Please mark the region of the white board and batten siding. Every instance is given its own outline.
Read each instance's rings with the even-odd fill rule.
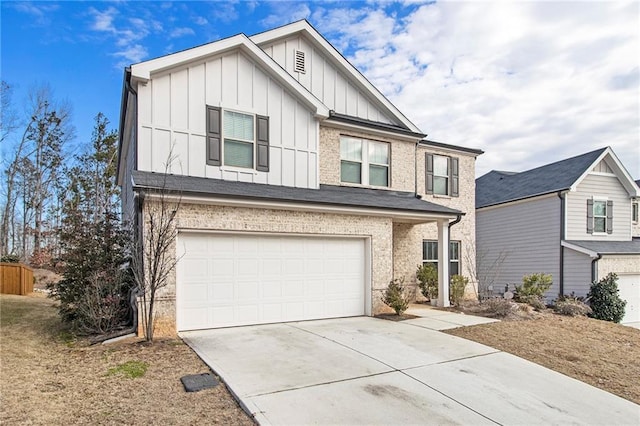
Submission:
[[[264,70],[239,51],[230,53],[151,76],[149,83],[137,85],[138,99],[138,170],[164,172],[172,145],[175,159],[170,165],[170,173],[200,177],[307,188],[318,188],[318,154],[319,124],[312,114],[294,95],[272,79]],[[270,168],[268,173],[245,169],[206,165],[206,105],[248,113],[268,116],[270,129]]]
[[[493,290],[502,289],[507,284],[521,285],[523,276],[534,273],[544,273],[553,275],[553,285],[546,295],[551,298],[557,297],[559,290],[560,221],[560,199],[554,194],[553,196],[517,203],[496,208],[481,209],[476,212],[476,240],[478,259],[483,259],[478,264],[479,274],[485,274],[481,269],[489,266],[502,252],[506,253],[506,259],[499,267],[499,273]]]
[[[350,81],[344,74],[340,72],[333,62],[302,35],[296,35],[291,37],[261,46],[264,51],[315,96],[325,104],[329,109],[339,113],[357,117],[368,120],[390,124],[400,124],[394,122],[377,107],[365,91],[359,89],[354,81]],[[295,71],[295,54],[296,50],[304,52],[306,69],[304,73]]]
[[[177,267],[177,326],[179,331],[293,321],[364,315],[367,310],[366,240],[361,238],[272,235],[181,233],[177,241],[177,252],[180,257]]]
[[[575,192],[569,192],[566,196],[567,219],[566,240],[597,240],[620,241],[630,241],[632,237],[631,210],[631,201],[627,192],[615,175],[601,174],[588,174],[578,186]],[[613,234],[587,234],[587,200],[594,198],[613,201]]]

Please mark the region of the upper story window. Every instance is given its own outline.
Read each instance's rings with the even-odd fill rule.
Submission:
[[[389,187],[389,152],[390,148],[388,143],[349,137],[341,137],[340,142],[341,168],[341,182],[352,183],[374,186]]]
[[[426,193],[440,195],[457,197],[459,194],[459,163],[458,158],[446,156],[430,154],[426,154]]]
[[[269,121],[268,117],[207,106],[207,164],[217,166],[226,166],[253,169],[260,171],[269,171]]]
[[[605,233],[609,234],[613,233],[613,201],[609,200],[595,198],[595,199],[587,199],[587,233],[591,234],[598,233]]]
[[[639,219],[639,211],[638,206],[639,208],[638,202],[633,202],[632,205],[632,222],[637,223],[638,223]]]

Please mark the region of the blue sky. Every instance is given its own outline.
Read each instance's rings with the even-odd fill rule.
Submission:
[[[485,150],[477,164],[478,176],[492,169],[519,171],[610,145],[635,179],[640,179],[640,2],[477,2],[365,1],[316,2],[288,1],[268,2],[246,1],[227,2],[213,1],[161,2],[128,1],[100,2],[51,1],[29,2],[1,1],[1,78],[14,87],[13,99],[16,109],[22,112],[27,91],[36,84],[49,83],[57,99],[67,99],[73,108],[73,119],[77,130],[76,147],[89,142],[94,116],[103,111],[116,129],[118,124],[123,66],[244,32],[247,36],[300,19],[308,20],[431,139]]]

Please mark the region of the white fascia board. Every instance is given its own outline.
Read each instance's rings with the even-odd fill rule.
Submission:
[[[567,242],[568,241],[561,241],[562,246],[583,254],[584,254],[594,259],[598,258],[599,254],[599,253]]]
[[[361,89],[369,93],[383,108],[388,113],[393,116],[415,133],[424,133],[414,124],[398,109],[374,86],[366,79],[360,71],[356,68],[314,28],[305,20],[301,20],[285,26],[251,36],[250,39],[258,45],[263,45],[285,37],[289,37],[297,33],[303,33],[318,47],[329,54],[334,61],[338,65],[359,84]]]
[[[387,131],[370,127],[364,126],[360,126],[355,124],[340,122],[326,120],[321,122],[321,125],[324,127],[346,130],[355,130],[359,132],[388,137],[396,139],[400,139],[416,144],[421,138],[416,137],[391,131]]]
[[[594,167],[602,161],[608,156],[613,162],[613,168],[616,175],[625,189],[628,193],[630,197],[636,197],[640,196],[640,189],[635,183],[633,179],[610,147],[607,147],[605,151],[600,155],[574,183],[571,187],[570,191],[575,192],[579,184],[590,174]]]
[[[193,204],[214,205],[233,207],[255,208],[275,210],[282,210],[338,214],[353,215],[359,215],[381,217],[387,217],[401,221],[415,223],[426,223],[435,221],[439,219],[448,219],[453,220],[458,217],[454,214],[448,214],[408,212],[369,208],[360,208],[344,206],[329,205],[309,203],[295,203],[280,201],[269,201],[232,198],[199,196],[185,195],[165,195],[164,199],[168,201]],[[150,193],[146,193],[146,199],[159,199],[161,195]]]
[[[329,118],[329,109],[318,99],[307,90],[261,49],[257,46],[244,34],[240,34],[228,38],[158,58],[136,64],[131,66],[132,77],[139,81],[145,82],[150,80],[152,74],[217,55],[236,49],[240,50],[264,67],[267,72],[279,83],[288,88],[309,108],[313,111],[317,118]]]

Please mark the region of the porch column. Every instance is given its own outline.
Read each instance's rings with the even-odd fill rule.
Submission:
[[[450,306],[449,295],[449,283],[450,279],[449,274],[449,219],[445,220],[438,220],[437,224],[438,230],[438,285],[439,289],[438,294],[438,306],[442,307],[446,307]]]

